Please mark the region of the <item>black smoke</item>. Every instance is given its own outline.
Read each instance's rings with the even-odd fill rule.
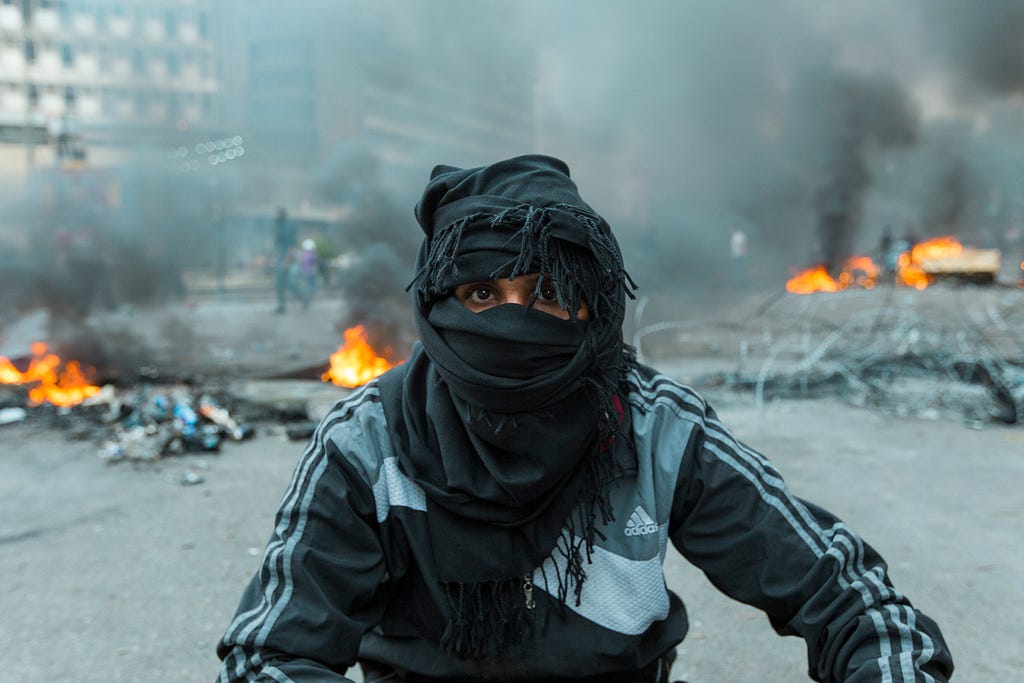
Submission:
[[[411,206],[401,206],[395,198],[394,181],[388,181],[388,169],[373,153],[372,147],[358,142],[352,142],[335,149],[324,165],[316,170],[314,186],[319,200],[343,204],[349,209],[339,236],[343,249],[341,266],[338,270],[336,284],[339,298],[344,306],[335,326],[340,333],[355,325],[364,325],[369,343],[377,349],[391,348],[392,359],[407,357],[415,336],[412,320],[410,297],[403,288],[412,278],[416,254],[422,236],[413,219]]]
[[[813,204],[817,219],[817,243],[820,249],[820,262],[830,270],[837,270],[845,259],[854,253],[857,236],[862,224],[865,198],[874,180],[870,166],[870,156],[893,148],[913,144],[916,135],[917,117],[910,100],[896,83],[882,78],[866,78],[840,73],[825,79],[809,93],[805,106],[819,117],[825,135],[819,143],[820,157],[818,168],[820,182],[813,194]]]
[[[975,0],[971,2],[956,0],[939,0],[935,2],[925,2],[922,9],[927,25],[934,29],[934,40],[930,46],[956,78],[955,86],[958,96],[972,101],[985,96],[1005,97],[1024,94],[1024,4],[1016,0]]]
[[[119,169],[123,190],[119,208],[93,221],[87,201],[73,194],[52,214],[46,188],[26,185],[26,198],[5,194],[5,216],[24,229],[0,270],[5,307],[68,306],[55,244],[61,232],[89,231],[85,223],[99,224],[111,266],[99,282],[109,282],[115,298],[152,303],[179,296],[182,270],[215,267],[225,254],[223,218],[311,201],[347,208],[337,249],[352,256],[344,322],[382,310],[373,301],[393,303],[395,320],[408,313],[404,290],[420,236],[411,209],[434,164],[472,166],[520,153],[545,152],[567,160],[585,198],[611,222],[643,290],[718,287],[727,279],[729,228],[742,225],[749,235],[754,279],[779,285],[789,269],[869,251],[885,227],[925,237],[948,232],[976,233],[979,244],[996,243],[1024,208],[1017,151],[1024,145],[1024,6],[1015,0],[818,3],[753,0],[625,3],[617,0],[402,2],[307,0],[282,13],[279,3],[225,0],[216,4],[222,32],[217,100],[224,130],[241,129],[259,117],[261,135],[246,139],[247,156],[223,169],[174,173],[161,148],[145,149]],[[266,112],[252,110],[244,58],[252,47],[272,41],[301,46],[311,62],[294,85],[312,84],[312,96],[288,98]],[[275,139],[301,139],[314,143],[279,157],[270,152]],[[89,308],[105,306],[103,288],[93,287]],[[230,243],[231,254],[256,247]]]

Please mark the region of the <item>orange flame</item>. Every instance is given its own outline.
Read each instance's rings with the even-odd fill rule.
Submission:
[[[351,388],[359,386],[382,374],[395,365],[384,358],[379,356],[366,340],[364,325],[357,325],[344,331],[344,344],[330,356],[330,369],[320,377],[325,382],[332,382],[337,385]],[[390,349],[385,349],[384,354],[389,353]]]
[[[943,236],[919,243],[910,250],[900,254],[897,261],[897,274],[899,281],[903,284],[920,290],[925,288],[931,283],[932,279],[920,265],[928,259],[939,259],[960,256],[964,250],[962,244],[955,238],[951,236]]]
[[[879,269],[869,256],[853,256],[845,262],[843,270],[840,274],[838,280],[841,289],[846,289],[852,286],[868,289],[872,289],[876,284]]]
[[[839,289],[839,285],[829,274],[823,265],[819,265],[803,271],[786,281],[786,290],[791,293],[806,294],[822,291],[827,292],[834,292]]]
[[[29,390],[29,405],[34,406],[47,402],[57,406],[74,406],[100,391],[100,387],[89,383],[89,376],[95,371],[91,368],[83,369],[78,361],[68,361],[64,363],[56,354],[48,353],[46,343],[36,342],[31,345],[33,357],[26,371],[21,373],[7,357],[0,356],[0,383],[12,385],[39,384]]]
[[[788,292],[800,294],[807,294],[815,292],[833,292],[847,289],[854,286],[870,289],[875,286],[879,269],[869,256],[853,256],[846,261],[837,279],[833,279],[824,266],[819,265],[803,271],[787,281],[786,288]]]

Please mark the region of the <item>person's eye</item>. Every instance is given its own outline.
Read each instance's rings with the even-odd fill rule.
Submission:
[[[486,303],[492,300],[494,296],[494,292],[489,287],[475,286],[470,289],[467,293],[467,299],[475,303]]]
[[[539,289],[538,294],[538,300],[547,303],[557,302],[557,293],[553,285],[544,282]]]

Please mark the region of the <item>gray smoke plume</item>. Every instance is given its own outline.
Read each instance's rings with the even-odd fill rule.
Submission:
[[[914,141],[917,123],[916,115],[902,90],[893,82],[877,78],[869,79],[848,74],[831,74],[813,89],[805,103],[808,109],[816,113],[826,136],[820,144],[819,174],[821,181],[814,194],[814,199],[821,256],[820,262],[830,270],[836,270],[853,252],[857,234],[861,226],[866,193],[873,182],[868,156],[894,147],[909,145]],[[819,103],[816,108],[811,101]]]
[[[933,48],[956,77],[956,92],[960,97],[971,100],[985,95],[1008,96],[1024,94],[1024,20],[1024,4],[1016,0],[975,0],[968,2],[957,0],[939,0],[935,2],[923,2],[922,10],[925,22],[936,31]]]
[[[315,175],[315,190],[321,200],[343,203],[352,209],[339,236],[344,246],[343,267],[339,269],[337,286],[339,299],[344,303],[342,315],[335,325],[339,333],[357,324],[365,326],[369,343],[376,349],[391,348],[393,359],[407,357],[415,336],[411,313],[410,297],[403,288],[412,278],[416,253],[422,234],[415,227],[410,208],[397,206],[387,179],[387,171],[368,146],[358,142],[338,146]]]
[[[228,0],[207,6],[223,13],[221,93],[225,127],[246,134],[246,158],[224,168],[174,173],[159,149],[142,150],[122,175],[121,203],[115,219],[93,222],[74,190],[51,207],[47,188],[28,186],[29,197],[4,196],[5,214],[30,227],[14,241],[15,256],[0,257],[0,296],[10,307],[70,306],[57,245],[63,226],[100,225],[110,263],[106,276],[91,281],[110,284],[115,296],[150,301],[176,296],[181,269],[206,268],[266,251],[267,227],[231,232],[231,220],[279,204],[297,207],[307,200],[344,206],[348,216],[335,237],[337,250],[351,256],[340,297],[353,320],[381,312],[373,301],[393,302],[395,321],[408,314],[405,292],[420,234],[411,212],[433,165],[475,166],[518,153],[545,152],[567,160],[584,196],[613,226],[642,290],[715,289],[729,283],[729,229],[740,226],[749,234],[753,280],[781,287],[790,269],[872,251],[884,229],[925,237],[954,232],[980,244],[1013,247],[1011,226],[1024,221],[1019,151],[1024,145],[1024,6],[1017,0],[928,0],[809,3],[804,0],[706,0],[627,3],[616,0],[461,0],[401,2],[305,0],[284,11],[270,0]],[[265,77],[285,76],[279,98],[253,84],[244,58],[264,46],[289,56],[286,64],[269,60]],[[103,286],[81,288],[103,306]],[[281,139],[299,146],[273,153]]]

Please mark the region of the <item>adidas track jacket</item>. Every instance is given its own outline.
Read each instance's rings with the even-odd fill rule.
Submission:
[[[245,591],[236,615],[217,649],[223,664],[219,681],[347,681],[343,673],[360,658],[412,673],[439,678],[544,680],[641,671],[682,640],[689,626],[682,602],[665,584],[662,567],[669,541],[727,595],[763,610],[778,633],[806,640],[810,677],[822,681],[875,682],[946,681],[953,670],[950,655],[936,623],[918,611],[888,582],[884,561],[850,529],[827,512],[790,494],[777,471],[759,454],[736,440],[695,392],[643,366],[629,374],[629,401],[638,456],[636,473],[612,484],[615,520],[602,528],[578,605],[559,613],[545,589],[543,566],[533,574],[539,633],[529,654],[497,665],[447,658],[437,644],[445,623],[446,608],[426,542],[426,515],[430,514],[423,491],[399,470],[374,381],[338,404],[320,425],[299,462],[276,517],[276,525],[258,571]]]

